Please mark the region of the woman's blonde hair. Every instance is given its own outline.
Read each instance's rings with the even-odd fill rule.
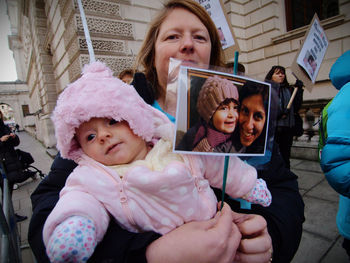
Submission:
[[[215,25],[206,10],[198,3],[192,0],[169,0],[164,6],[155,19],[151,23],[136,61],[138,69],[143,71],[147,80],[151,82],[155,90],[155,96],[157,99],[159,95],[158,86],[158,78],[154,63],[155,63],[155,45],[159,32],[160,27],[171,11],[177,8],[182,8],[197,16],[207,29],[209,33],[211,44],[210,65],[218,66],[222,66],[222,52],[220,39]]]

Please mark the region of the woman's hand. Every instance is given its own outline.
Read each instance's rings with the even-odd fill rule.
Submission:
[[[304,85],[304,84],[301,80],[297,79],[294,85],[295,87],[301,89]]]
[[[218,212],[214,218],[207,221],[195,222],[187,223],[166,234],[148,246],[146,253],[147,261],[152,263],[157,262],[166,262],[171,263],[175,262],[184,263],[191,262],[201,263],[206,262],[210,263],[214,262],[221,263],[231,263],[235,257],[236,251],[239,245],[241,239],[241,235],[235,223],[233,223],[233,214],[229,206],[225,204],[220,212]]]
[[[235,263],[253,263],[272,262],[272,241],[270,236],[267,230],[267,225],[266,221],[263,217],[259,215],[249,214],[241,214],[232,212],[234,221],[237,225],[242,235],[242,239],[234,260]]]
[[[11,136],[11,135],[5,135],[1,137],[0,140],[3,142],[7,141]],[[12,136],[12,137],[13,137],[14,136]]]

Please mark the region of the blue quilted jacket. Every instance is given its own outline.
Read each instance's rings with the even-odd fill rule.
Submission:
[[[332,67],[329,76],[332,83],[339,91],[328,108],[328,114],[327,129],[328,137],[322,152],[321,161],[321,166],[330,185],[340,194],[339,205],[337,216],[337,224],[340,234],[350,240],[350,102],[350,49],[340,57],[337,60]]]

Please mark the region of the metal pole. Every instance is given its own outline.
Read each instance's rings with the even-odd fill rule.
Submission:
[[[81,0],[77,0],[80,12],[82,22],[84,30],[85,38],[87,43],[89,55],[90,57],[90,63],[95,62],[95,57],[91,40],[89,32],[85,15],[83,7]]]
[[[1,175],[3,179],[2,206],[2,210],[0,213],[0,226],[2,234],[1,241],[1,262],[11,262],[22,263],[21,258],[19,242],[20,242],[19,238],[15,219],[13,209],[11,197],[9,189],[8,180],[6,177],[6,168],[2,160],[0,160],[1,171]]]

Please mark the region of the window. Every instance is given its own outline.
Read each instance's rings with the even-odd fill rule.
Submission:
[[[315,13],[316,12],[320,20],[322,20],[339,14],[339,9],[338,0],[285,0],[286,13],[287,31],[288,31],[307,25],[309,25]]]
[[[29,106],[27,105],[22,105],[22,110],[23,116],[27,116],[30,112],[29,111]]]

